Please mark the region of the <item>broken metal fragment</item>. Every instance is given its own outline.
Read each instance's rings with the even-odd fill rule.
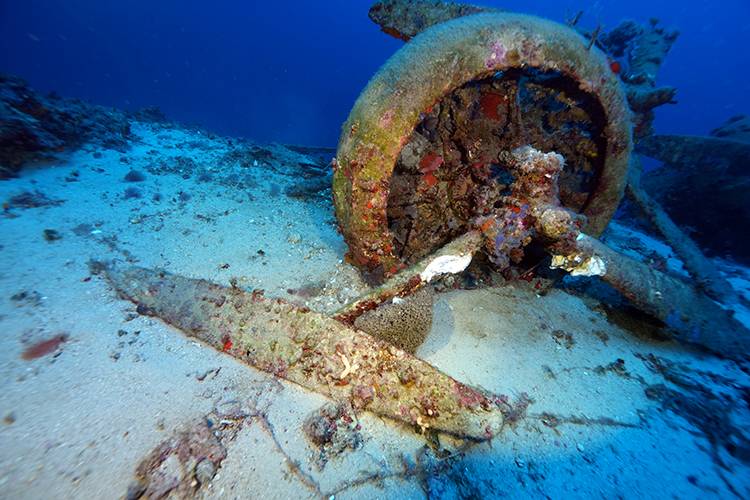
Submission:
[[[375,309],[380,305],[395,298],[401,298],[413,293],[432,281],[435,277],[445,274],[454,274],[463,271],[469,264],[474,254],[481,246],[484,240],[483,236],[478,231],[471,231],[456,239],[423,260],[394,276],[380,286],[370,291],[358,299],[343,307],[333,315],[333,318],[345,324],[352,325],[359,316],[368,311]]]
[[[506,160],[515,179],[488,232],[489,252],[496,252],[495,259],[504,259],[502,264],[507,265],[507,257],[519,252],[533,239],[544,244],[553,256],[552,267],[562,268],[574,275],[599,276],[619,291],[641,310],[664,322],[678,341],[696,344],[727,357],[741,359],[750,355],[750,332],[727,311],[691,285],[620,254],[595,239],[581,232],[581,221],[575,214],[561,206],[559,199],[558,179],[565,160],[557,153],[543,153],[528,146],[513,151]],[[717,281],[702,284],[716,293],[728,294]],[[631,176],[632,185],[637,187],[637,176]],[[702,264],[696,261],[692,263],[694,268]]]
[[[465,439],[489,440],[502,426],[507,405],[505,400],[457,381],[423,361],[387,343],[323,315],[282,301],[263,297],[262,291],[247,292],[241,289],[223,287],[204,280],[191,279],[160,271],[134,267],[122,268],[94,263],[93,270],[101,271],[120,296],[136,304],[140,313],[157,317],[193,337],[254,367],[351,406],[356,410],[366,410],[383,417],[424,429],[433,429]]]
[[[498,12],[500,9],[495,9],[465,4],[435,0],[383,0],[373,4],[368,13],[370,19],[381,27],[382,31],[401,40],[408,41],[415,36],[433,25],[464,16],[481,12]]]
[[[744,115],[736,115],[731,117],[723,124],[710,132],[710,135],[714,137],[742,142],[750,144],[750,116]]]
[[[637,144],[636,152],[656,159],[672,165],[679,169],[683,165],[681,175],[706,163],[711,167],[719,169],[722,165],[716,161],[718,160],[729,164],[725,166],[728,175],[741,174],[745,165],[744,161],[750,158],[750,142],[744,142],[727,138],[696,136],[662,135],[655,135],[644,139]],[[716,173],[722,172],[718,169]]]
[[[669,31],[660,26],[658,19],[651,19],[646,27],[630,20],[623,22],[608,33],[600,35],[597,41],[606,52],[614,58],[625,58],[625,69],[621,74],[630,107],[633,111],[634,133],[637,140],[653,133],[654,108],[666,104],[673,104],[677,89],[670,86],[656,87],[656,81],[661,65],[679,35],[678,31]],[[620,72],[619,61],[615,67]]]
[[[741,359],[750,355],[750,332],[725,309],[689,284],[618,253],[580,230],[581,223],[572,212],[560,206],[558,180],[564,161],[557,153],[543,153],[528,146],[513,151],[508,160],[515,179],[493,226],[497,232],[490,232],[490,243],[498,253],[511,255],[521,250],[527,240],[534,239],[543,243],[553,256],[552,267],[562,268],[574,275],[598,276],[618,290],[638,308],[664,322],[677,340],[698,345],[727,357]],[[708,289],[726,299],[734,296],[716,279],[700,283]],[[704,268],[707,264],[694,255],[690,265],[701,276],[708,271]],[[637,175],[631,175],[631,189],[637,196],[644,194],[638,191]],[[663,219],[654,214],[660,228],[665,229],[671,221]],[[653,209],[644,197],[640,199],[645,207]]]

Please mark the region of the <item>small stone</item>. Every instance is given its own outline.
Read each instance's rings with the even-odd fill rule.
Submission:
[[[43,231],[43,235],[44,239],[48,242],[51,242],[62,239],[62,235],[57,231],[53,229],[46,229]]]
[[[212,461],[207,459],[203,459],[196,465],[195,470],[195,477],[198,482],[202,485],[208,484],[213,478],[216,472],[216,468]]]
[[[141,190],[134,187],[129,187],[124,190],[123,194],[123,198],[126,199],[138,199],[143,197]]]

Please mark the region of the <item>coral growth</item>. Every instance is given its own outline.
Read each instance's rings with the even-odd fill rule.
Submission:
[[[331,459],[342,454],[348,449],[354,450],[360,447],[362,443],[362,438],[359,432],[360,427],[353,412],[345,406],[340,404],[328,403],[308,416],[303,425],[303,431],[317,451],[316,464],[321,471]]]
[[[79,100],[63,99],[53,96],[42,97],[19,78],[0,74],[0,179],[13,176],[28,162],[66,150],[77,148],[86,143],[110,149],[123,150],[129,146],[131,118],[126,112],[89,104]]]
[[[678,37],[679,32],[666,30],[658,24],[658,20],[652,18],[646,26],[630,21],[624,21],[610,32],[599,35],[594,41],[613,58],[617,59],[618,72],[625,86],[629,105],[634,113],[634,134],[638,139],[653,134],[654,108],[674,102],[677,89],[670,86],[657,87],[656,82],[659,70],[665,58]],[[624,65],[624,71],[620,71],[621,67],[620,59]]]
[[[357,329],[367,332],[377,338],[387,341],[405,351],[412,353],[423,343],[429,332],[432,324],[432,310],[434,291],[428,286],[411,295],[404,298],[397,297],[392,301],[364,314],[355,320],[354,325]]]

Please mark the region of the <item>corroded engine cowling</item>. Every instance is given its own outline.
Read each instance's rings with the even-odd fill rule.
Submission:
[[[477,219],[492,213],[502,202],[504,192],[512,182],[500,158],[517,147],[531,145],[540,150],[560,152],[567,162],[560,179],[560,197],[564,206],[587,217],[586,233],[598,235],[607,225],[622,197],[632,145],[630,113],[619,81],[602,53],[569,27],[531,16],[505,13],[479,13],[435,25],[412,39],[383,66],[362,92],[343,127],[336,158],[333,187],[336,215],[349,249],[348,258],[377,282],[475,226]]]

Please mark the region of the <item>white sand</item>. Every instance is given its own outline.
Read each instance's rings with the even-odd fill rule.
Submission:
[[[526,392],[533,400],[526,417],[491,442],[471,447],[463,458],[444,460],[427,481],[416,470],[405,474],[427,442],[418,433],[364,413],[358,416],[363,445],[333,457],[322,471],[315,464],[316,449],[302,433],[302,422],[327,400],[243,364],[191,340],[157,320],[139,316],[96,277],[88,280],[87,260],[115,258],[226,284],[235,276],[241,286],[266,289],[266,294],[304,303],[305,299],[286,291],[316,284],[309,306],[328,313],[366,289],[355,270],[342,262],[345,246],[336,231],[330,200],[302,201],[284,196],[284,188],[296,179],[258,167],[230,167],[257,183],[250,193],[216,182],[227,173],[217,162],[228,149],[227,141],[197,132],[136,123],[133,130],[142,139],[128,153],[80,151],[48,167],[25,170],[19,179],[0,182],[0,200],[33,188],[66,202],[60,206],[10,211],[18,217],[0,217],[0,418],[0,498],[84,498],[114,498],[124,496],[139,461],[176,429],[191,427],[218,405],[247,404],[264,407],[274,435],[258,421],[249,422],[228,445],[228,455],[210,485],[198,491],[207,498],[291,498],[336,493],[339,498],[423,497],[428,489],[434,496],[587,497],[698,497],[750,495],[749,466],[720,449],[723,469],[712,456],[712,446],[694,425],[645,397],[644,384],[661,384],[684,391],[650,370],[636,354],[655,354],[722,377],[690,374],[712,391],[735,397],[732,415],[739,427],[748,424],[747,377],[735,365],[678,345],[639,337],[609,322],[593,301],[555,290],[541,297],[525,282],[501,288],[444,293],[436,300],[432,333],[417,354],[459,380],[516,398]],[[186,155],[216,176],[209,182],[147,173],[147,166],[156,160]],[[26,362],[20,355],[28,346],[61,333],[70,336],[56,352]],[[596,369],[621,359],[632,378]],[[146,180],[135,184],[121,181],[131,167],[146,173]],[[546,426],[544,412],[579,421]],[[747,284],[743,270],[728,266],[737,288]],[[50,243],[42,238],[43,229],[56,229],[64,238]],[[122,192],[133,186],[144,192],[141,199],[123,199]],[[22,291],[39,293],[38,300],[10,300]],[[90,224],[93,235],[72,232],[79,224]],[[346,488],[352,481],[372,476],[386,477]],[[80,172],[79,182],[64,181],[73,169]],[[176,199],[180,190],[192,196],[184,203]],[[162,202],[151,200],[155,192],[163,193]],[[449,448],[457,444],[445,438],[440,443]],[[297,463],[301,473],[290,470],[289,463]]]

